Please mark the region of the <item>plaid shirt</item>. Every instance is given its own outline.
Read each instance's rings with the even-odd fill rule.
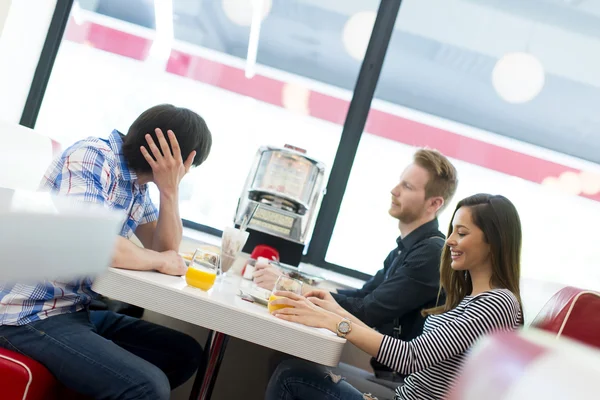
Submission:
[[[158,220],[158,211],[151,201],[146,185],[138,185],[135,173],[129,169],[121,153],[122,141],[121,134],[116,130],[111,133],[108,139],[88,138],[76,143],[64,151],[64,153],[52,162],[40,184],[40,190],[73,197],[79,201],[97,203],[113,209],[122,210],[126,219],[123,224],[120,235],[129,239],[139,225]],[[47,281],[36,285],[0,283],[0,325],[22,325],[52,316],[79,311],[87,307],[94,295],[90,278],[81,278],[69,282],[55,281]]]

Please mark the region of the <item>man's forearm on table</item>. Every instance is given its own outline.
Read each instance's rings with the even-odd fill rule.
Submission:
[[[161,193],[160,198],[160,203],[159,216],[153,238],[152,250],[161,252],[170,250],[179,251],[182,238],[182,222],[179,211],[178,198],[178,193],[168,194]]]
[[[162,257],[160,253],[149,249],[145,249],[140,247],[123,237],[119,236],[117,239],[112,259],[112,266],[116,268],[135,270],[157,270],[161,268],[163,263]]]

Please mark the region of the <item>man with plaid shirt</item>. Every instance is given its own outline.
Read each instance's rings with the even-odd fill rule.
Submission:
[[[109,311],[91,311],[88,307],[94,295],[89,277],[80,277],[69,281],[47,281],[36,284],[0,282],[0,346],[22,353],[42,363],[67,387],[91,397],[109,399],[169,399],[171,390],[188,380],[195,372],[200,362],[202,347],[192,338],[171,329]],[[126,136],[114,130],[107,139],[87,138],[69,147],[51,164],[41,183],[41,190],[85,202],[97,203],[123,212],[124,222],[117,241],[112,260],[112,267],[139,270],[153,270],[172,275],[184,275],[187,266],[177,253],[183,233],[178,204],[178,189],[180,181],[192,166],[198,166],[208,157],[212,142],[211,134],[202,118],[190,110],[169,105],[160,105],[148,109],[133,122]],[[147,186],[148,182],[154,182],[160,191],[160,211],[155,207],[150,199]],[[139,247],[129,240],[135,233],[145,248]]]

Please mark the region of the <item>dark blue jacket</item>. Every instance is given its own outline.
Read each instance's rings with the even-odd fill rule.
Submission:
[[[446,238],[440,231],[437,218],[419,227],[404,238],[397,238],[397,248],[390,252],[384,262],[384,268],[378,271],[361,289],[349,290],[338,290],[338,294],[333,294],[334,298],[342,307],[369,326],[384,334],[398,337],[404,340],[409,340],[419,335],[422,331],[424,319],[421,315],[421,310],[435,305],[439,289],[439,269],[442,249]],[[395,336],[393,328],[399,328]]]

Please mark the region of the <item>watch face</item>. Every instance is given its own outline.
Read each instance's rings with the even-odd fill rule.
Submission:
[[[346,321],[342,321],[341,323],[340,321],[338,328],[340,332],[345,334],[349,332],[350,330],[350,324]]]

